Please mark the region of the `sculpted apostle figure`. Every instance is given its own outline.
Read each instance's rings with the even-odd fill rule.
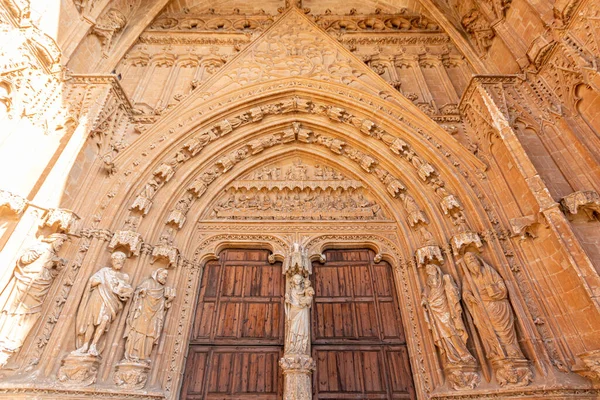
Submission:
[[[128,274],[118,272],[123,266],[127,256],[122,252],[116,251],[111,255],[112,267],[104,267],[90,277],[84,292],[77,314],[76,322],[77,336],[77,348],[72,354],[99,356],[103,349],[103,345],[100,341],[104,333],[108,331],[111,323],[123,308],[123,303],[131,297],[134,289],[130,286]]]
[[[300,274],[296,274],[291,277],[289,290],[285,297],[286,332],[285,339],[285,354],[309,355],[310,333],[310,309],[314,294],[314,290],[311,286],[309,280],[304,278]]]
[[[473,317],[485,347],[488,359],[499,359],[510,358],[523,359],[524,357],[518,343],[514,323],[514,315],[509,300],[506,286],[502,278],[496,270],[472,252],[468,252],[464,255],[463,260],[470,278],[465,276],[463,287],[463,297]]]
[[[442,272],[438,266],[430,264],[426,266],[427,280],[427,289],[423,296],[422,304],[425,308],[425,316],[433,335],[435,344],[445,356],[448,363],[455,364],[473,364],[477,363],[465,345],[468,337],[462,318],[462,311],[458,289],[451,276]]]
[[[39,318],[42,307],[48,293],[59,268],[63,266],[66,261],[56,256],[67,237],[65,234],[55,233],[41,238],[18,258],[11,280],[0,295],[0,337],[0,366],[4,365],[10,356],[20,348],[32,328]]]
[[[160,268],[155,271],[136,288],[133,297],[127,320],[127,327],[124,335],[126,339],[124,359],[129,362],[141,362],[149,364],[153,346],[158,343],[164,323],[165,314],[175,296],[175,289],[165,286],[169,272],[165,268]]]

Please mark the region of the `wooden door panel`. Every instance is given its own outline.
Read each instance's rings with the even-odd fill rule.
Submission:
[[[313,388],[315,395],[315,399],[413,399],[415,395],[405,346],[386,347],[378,346],[344,346],[346,347],[316,345],[313,351],[313,357],[316,362],[316,368],[313,379]]]
[[[277,399],[282,391],[282,376],[279,370],[277,362],[282,355],[281,347],[263,346],[251,347],[223,346],[194,346],[188,356],[182,398],[189,400],[220,399],[226,400],[241,399],[268,400]]]
[[[227,250],[220,255],[220,261],[208,263],[206,280],[202,282],[194,325],[192,343],[203,344],[238,344],[237,340],[247,339],[253,340],[255,344],[283,344],[283,304],[284,282],[280,263],[269,264],[267,251],[237,250]]]
[[[316,368],[313,377],[314,399],[415,399],[411,373],[391,266],[384,262],[377,264],[373,262],[374,254],[368,250],[327,250],[325,264],[313,264],[313,279],[316,293],[312,313],[313,328],[312,345]]]
[[[267,250],[227,250],[220,254],[219,261],[208,262],[200,290],[194,323],[192,339],[188,355],[181,398],[188,400],[274,400],[282,397],[282,377],[278,363],[283,351],[283,300],[284,286],[281,263],[269,264]]]

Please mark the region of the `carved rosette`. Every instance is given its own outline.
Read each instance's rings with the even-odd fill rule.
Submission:
[[[312,372],[315,368],[315,363],[311,356],[305,355],[288,355],[280,359],[279,364],[282,369],[284,377],[284,400],[312,400],[312,395],[311,376]]]
[[[7,210],[16,215],[21,214],[24,210],[28,203],[27,199],[17,195],[5,190],[0,190],[0,210]]]

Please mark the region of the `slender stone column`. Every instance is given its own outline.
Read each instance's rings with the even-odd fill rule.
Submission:
[[[315,367],[315,363],[310,354],[310,309],[313,301],[314,291],[308,278],[312,271],[312,266],[305,250],[297,243],[293,243],[283,265],[283,272],[286,277],[285,312],[286,319],[285,324],[285,339],[284,356],[280,359],[279,363],[283,371],[284,379],[284,400],[312,400],[311,374]]]

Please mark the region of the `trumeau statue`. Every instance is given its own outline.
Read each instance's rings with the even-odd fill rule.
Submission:
[[[286,277],[285,312],[285,329],[284,354],[279,363],[284,373],[284,387],[283,400],[312,400],[311,377],[312,372],[315,368],[315,363],[311,356],[310,345],[310,312],[315,292],[308,277],[312,271],[312,264],[303,245],[299,243],[293,243],[283,263],[283,272]]]
[[[165,287],[168,275],[168,271],[162,267],[152,273],[152,276],[144,280],[135,290],[127,319],[127,325],[124,337],[126,338],[124,359],[130,362],[138,362],[149,363],[152,350],[154,345],[158,343],[164,323],[165,314],[175,296],[175,290],[169,287]]]
[[[290,354],[309,355],[310,351],[310,309],[314,294],[314,289],[312,288],[309,280],[304,278],[301,275],[297,274],[290,279],[290,288],[285,297],[286,331],[285,344],[284,350],[286,355]]]
[[[112,254],[112,267],[104,267],[94,274],[89,280],[83,295],[77,314],[76,324],[77,330],[77,348],[74,352],[75,355],[84,355],[99,356],[103,350],[102,337],[123,307],[123,303],[131,297],[134,289],[130,286],[128,274],[119,272],[126,259],[125,253],[117,251]]]
[[[39,318],[45,300],[58,270],[64,265],[65,261],[57,256],[57,254],[67,237],[65,234],[55,233],[46,237],[42,237],[33,245],[26,250],[18,259],[11,279],[0,295],[0,305],[1,309],[0,316],[0,366],[4,366],[12,355],[20,349],[29,333]]]
[[[514,323],[515,319],[511,305],[508,299],[508,292],[504,281],[498,272],[473,252],[467,252],[463,258],[465,269],[465,276],[463,280],[463,297],[472,316],[483,343],[487,358],[491,361],[496,370],[496,377],[501,385],[510,384],[518,386],[527,385],[533,378],[527,362],[519,346]]]
[[[146,385],[148,372],[150,368],[150,358],[154,345],[159,342],[164,323],[165,315],[175,296],[175,289],[165,286],[169,272],[162,267],[153,272],[151,276],[144,280],[135,290],[127,319],[124,337],[126,338],[124,358],[116,367],[114,381],[116,385],[129,389],[141,389]]]
[[[443,274],[440,268],[433,264],[428,264],[426,268],[427,278],[427,288],[423,295],[422,301],[425,311],[425,317],[433,336],[435,344],[441,351],[446,374],[453,388],[458,390],[476,387],[480,381],[479,375],[476,371],[477,362],[466,346],[468,335],[462,319],[462,308],[460,302],[460,294],[452,277],[447,274]]]

